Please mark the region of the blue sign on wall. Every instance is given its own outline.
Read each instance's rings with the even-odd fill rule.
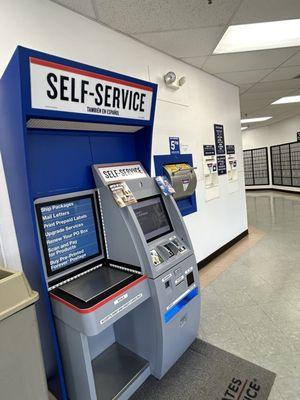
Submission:
[[[180,142],[179,137],[169,137],[169,140],[170,154],[180,154]]]

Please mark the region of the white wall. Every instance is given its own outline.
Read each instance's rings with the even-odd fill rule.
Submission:
[[[159,98],[157,105],[154,131],[153,154],[165,154],[169,153],[168,136],[179,136],[182,143],[188,146],[187,152],[193,153],[194,163],[198,167],[197,174],[199,182],[197,192],[198,212],[185,218],[195,249],[198,262],[247,229],[247,222],[242,161],[242,146],[240,128],[240,114],[238,88],[231,85],[135,41],[130,38],[98,24],[46,0],[0,0],[0,55],[0,75],[1,75],[16,46],[21,45],[85,63],[144,79],[150,79],[159,84]],[[220,177],[220,198],[206,203],[204,199],[204,191],[202,165],[202,144],[214,144],[213,129],[214,122],[224,124],[226,144],[236,144],[240,169],[238,191],[229,194],[227,176]],[[169,70],[173,70],[177,73],[186,75],[188,81],[181,91],[175,93],[164,88],[160,77]],[[3,179],[0,174],[0,227],[5,221],[4,217],[10,213],[6,199],[7,194]],[[5,253],[11,253],[12,245],[17,255],[17,246],[11,229],[11,239],[3,239]],[[18,262],[12,258],[13,267],[18,267]]]
[[[296,116],[268,126],[260,128],[247,130],[242,133],[242,141],[244,150],[262,147],[268,147],[269,157],[269,166],[270,186],[266,186],[280,189],[295,191],[299,192],[300,188],[294,188],[283,186],[275,186],[271,185],[271,167],[270,146],[287,143],[293,142],[297,141],[297,134],[300,130],[300,115]],[[264,188],[265,186],[259,186],[256,188]],[[257,187],[250,187],[255,188]]]

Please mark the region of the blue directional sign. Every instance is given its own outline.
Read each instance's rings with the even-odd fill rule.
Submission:
[[[170,154],[180,154],[180,142],[179,137],[169,137],[169,140]]]

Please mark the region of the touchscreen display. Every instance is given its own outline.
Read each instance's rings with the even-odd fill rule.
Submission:
[[[99,234],[93,194],[84,196],[66,198],[62,200],[56,200],[52,202],[42,203],[37,205],[37,213],[46,266],[49,275],[52,275],[62,270],[83,262],[102,253],[99,237]]]
[[[147,243],[172,231],[172,226],[165,207],[162,200],[160,196],[156,196],[151,198],[142,200],[132,206],[132,207],[143,232]]]

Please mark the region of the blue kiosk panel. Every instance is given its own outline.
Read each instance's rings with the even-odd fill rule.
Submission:
[[[7,184],[23,269],[32,287],[40,293],[37,311],[44,357],[49,386],[58,399],[67,399],[59,352],[49,299],[40,256],[33,203],[36,198],[61,194],[94,188],[91,165],[101,163],[140,161],[150,175],[151,168],[151,156],[152,134],[157,88],[155,84],[21,47],[18,46],[0,81],[0,148]],[[45,101],[45,90],[52,96],[57,95],[57,102],[54,107]],[[100,87],[107,85],[112,97],[106,101]],[[132,108],[134,96],[140,99],[140,108],[136,113]],[[127,105],[130,97],[132,102],[131,108]],[[96,95],[96,88],[103,96]],[[139,95],[134,95],[133,90],[139,91]],[[97,97],[98,105],[93,106]],[[60,99],[56,92],[60,91]],[[102,108],[98,106],[102,102]]]

